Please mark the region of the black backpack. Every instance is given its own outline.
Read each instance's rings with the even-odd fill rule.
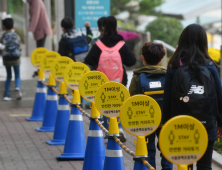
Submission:
[[[218,110],[217,100],[217,96],[214,79],[210,71],[205,67],[213,62],[207,59],[204,66],[198,65],[188,65],[180,67],[176,72],[174,76],[172,85],[171,104],[171,116],[173,117],[179,115],[189,115],[198,119],[207,129],[211,129],[214,125]]]
[[[164,90],[165,78],[165,74],[156,74],[140,73],[139,76],[138,86],[137,90],[137,94],[144,94],[144,92],[155,91],[159,91]],[[156,100],[162,110],[163,94],[156,94],[149,96]]]

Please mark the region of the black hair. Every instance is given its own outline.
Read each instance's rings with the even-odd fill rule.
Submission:
[[[147,42],[147,44],[146,42],[142,48],[142,54],[147,64],[152,65],[156,65],[161,61],[165,54],[165,52],[164,48],[162,44],[158,43]]]
[[[97,24],[100,30],[103,31],[103,28],[105,23],[106,17],[102,17],[98,19],[100,20],[97,21]]]
[[[196,24],[190,24],[185,28],[181,34],[179,39],[177,48],[170,60],[168,64],[171,68],[176,68],[180,67],[180,61],[181,61],[187,65],[197,63],[201,65],[204,65],[205,61],[205,59],[209,59],[213,61],[210,57],[208,53],[208,45],[207,36],[205,30],[200,25]],[[216,67],[218,66],[215,63]]]
[[[61,22],[61,27],[62,27],[67,30],[68,29],[73,29],[74,23],[72,19],[68,17],[64,18]]]
[[[104,25],[105,23],[104,28],[105,28],[104,33],[105,35],[112,36],[117,34],[117,29],[116,31],[117,27],[117,21],[115,17],[114,16],[110,16],[105,19],[105,22]]]
[[[14,26],[14,22],[12,18],[7,18],[3,20],[2,23],[6,30],[11,30],[13,27]]]

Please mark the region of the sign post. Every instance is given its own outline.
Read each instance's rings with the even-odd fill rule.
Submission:
[[[79,86],[79,82],[83,75],[88,72],[90,71],[89,67],[83,63],[79,62],[75,62],[67,66],[64,72],[64,73],[63,77],[66,84],[70,89],[74,90],[72,103],[79,104],[81,103],[80,99]]]
[[[147,158],[148,156],[147,147],[148,146],[145,144],[149,142],[145,140],[145,136],[149,135],[152,133],[158,128],[161,121],[161,111],[159,106],[157,102],[152,98],[148,96],[144,95],[135,95],[124,102],[123,106],[121,107],[120,118],[122,125],[127,132],[137,137],[137,142],[133,141],[136,145],[135,157],[134,160],[136,161],[134,166],[134,170],[143,168],[147,168],[141,163],[140,158]]]
[[[91,113],[91,117],[96,118],[96,117],[100,117],[100,114],[96,108],[95,103],[95,95],[99,87],[105,83],[109,82],[109,80],[106,75],[101,72],[97,71],[92,71],[85,74],[84,75],[81,79],[79,83],[79,90],[82,97],[87,101],[92,103]]]
[[[162,153],[167,160],[177,165],[178,165],[178,170],[187,170],[188,165],[192,164],[200,159],[204,154],[207,148],[208,142],[208,136],[205,128],[200,121],[190,116],[186,116],[182,115],[184,116],[178,116],[171,119],[164,125],[160,133],[159,140],[159,145]]]

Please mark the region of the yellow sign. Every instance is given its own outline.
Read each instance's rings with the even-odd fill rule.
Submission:
[[[123,85],[119,83],[115,82],[110,82],[103,84],[97,91],[95,95],[95,103],[97,108],[104,116],[109,117],[118,117],[120,113],[120,109],[123,104],[130,96],[130,95],[126,87]]]
[[[41,57],[40,66],[43,71],[47,74],[50,74],[51,72],[51,66],[55,59],[59,58],[60,56],[61,58],[60,54],[56,53],[58,52],[52,51],[48,51],[50,52],[47,52]]]
[[[159,145],[162,153],[166,159],[175,164],[180,165],[180,164],[185,165],[191,164],[197,161],[202,157],[205,152],[207,148],[208,142],[208,136],[205,128],[200,121],[190,116],[178,116],[169,120],[163,127],[160,133],[159,140]]]
[[[63,78],[63,74],[67,66],[74,62],[73,60],[67,57],[59,57],[58,59],[54,60],[53,64],[51,66],[51,72],[55,79],[60,82],[64,82]]]
[[[107,82],[109,82],[109,80],[106,75],[101,72],[97,71],[91,71],[91,72],[84,74],[82,78],[80,79],[79,86],[80,93],[82,97],[86,100],[90,102],[94,102],[95,96],[96,91],[97,91],[100,86]]]
[[[88,72],[90,71],[89,67],[83,63],[79,62],[74,62],[76,63],[73,63],[67,66],[64,72],[64,81],[70,89],[75,90],[79,90],[79,82],[83,75]]]
[[[43,47],[38,47],[40,48],[36,48],[32,53],[30,58],[31,60],[32,65],[36,68],[39,69],[40,69],[40,61],[42,56],[47,52],[48,52],[48,49],[47,49]]]
[[[127,100],[126,100],[121,108],[120,114],[120,118],[122,126],[124,127],[126,131],[133,135],[138,136],[145,136],[150,134],[156,130],[158,128],[161,121],[161,110],[157,102],[152,98],[148,96],[144,95],[138,95],[131,97]]]

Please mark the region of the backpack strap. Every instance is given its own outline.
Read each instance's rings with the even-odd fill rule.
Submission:
[[[96,43],[96,45],[101,49],[99,50],[104,51],[109,48],[105,46],[101,41],[102,40],[98,40]]]
[[[100,51],[111,50],[119,51],[125,43],[126,42],[120,41],[113,47],[111,49],[110,47],[106,47],[101,41],[102,40],[98,40],[96,43],[96,45],[102,50]]]
[[[125,43],[124,41],[120,41],[113,47],[111,48],[116,49],[114,50],[118,51],[122,48]]]

